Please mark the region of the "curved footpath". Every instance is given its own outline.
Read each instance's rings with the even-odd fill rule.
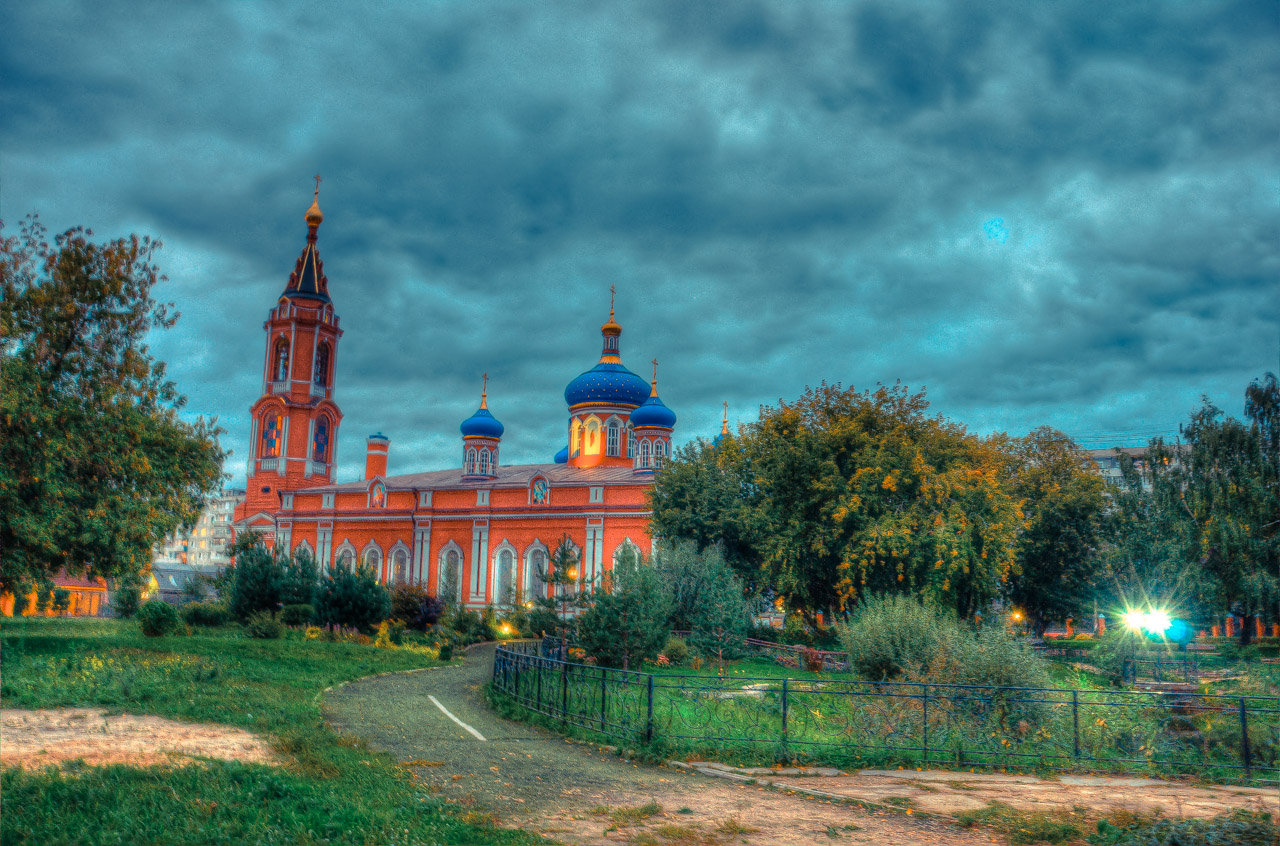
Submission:
[[[493,644],[472,647],[462,664],[432,670],[371,677],[334,690],[326,696],[325,711],[331,725],[399,758],[445,797],[491,812],[500,824],[541,832],[555,840],[574,844],[641,843],[747,844],[754,846],[825,843],[978,844],[998,840],[990,829],[962,830],[950,823],[954,814],[1001,801],[1027,811],[1068,811],[1080,804],[1102,815],[1117,808],[1167,816],[1210,816],[1240,807],[1280,813],[1280,793],[1273,788],[1211,787],[1138,778],[1071,776],[1049,779],[1000,774],[935,771],[865,771],[828,777],[787,777],[778,771],[733,772],[714,764],[689,770],[633,764],[593,746],[570,742],[544,730],[499,718],[484,704],[482,688],[492,672]],[[622,813],[650,803],[661,805],[660,814]],[[871,802],[910,810],[872,810],[848,802]],[[697,770],[720,770],[716,778]]]
[[[802,798],[758,785],[731,782],[694,773],[631,763],[591,746],[572,743],[543,730],[499,718],[484,704],[482,687],[491,673],[493,644],[472,647],[463,664],[428,671],[372,677],[343,686],[325,695],[325,715],[336,730],[365,738],[372,747],[394,755],[447,798],[473,804],[493,814],[501,825],[538,831],[557,841],[579,844],[649,842],[747,843],[756,846],[833,842],[951,844],[990,843],[988,832],[960,831],[945,822],[896,813],[876,812],[836,802]],[[606,813],[653,802],[663,807],[660,814],[632,822],[634,815]]]

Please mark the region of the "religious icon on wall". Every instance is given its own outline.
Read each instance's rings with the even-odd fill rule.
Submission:
[[[383,484],[380,482],[373,487],[371,499],[371,506],[375,508],[380,508],[385,506],[386,492]]]
[[[547,501],[549,489],[548,483],[546,479],[540,478],[534,481],[532,490],[533,500],[534,504],[545,504]]]

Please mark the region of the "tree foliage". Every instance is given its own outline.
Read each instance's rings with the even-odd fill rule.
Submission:
[[[652,500],[655,530],[666,539],[689,539],[699,545],[721,540],[759,576],[752,581],[776,591],[790,607],[808,613],[852,606],[863,594],[879,592],[912,593],[966,615],[994,599],[1017,565],[1013,547],[1020,524],[1016,504],[1000,482],[1004,462],[997,443],[969,434],[963,427],[926,414],[928,404],[923,393],[912,393],[900,385],[861,392],[825,383],[792,402],[762,408],[759,420],[717,446],[701,443],[676,454],[656,480]],[[702,525],[713,520],[725,520],[730,529]],[[704,500],[696,493],[699,484],[711,492]]]
[[[1181,507],[1194,530],[1187,533],[1186,558],[1197,562],[1213,578],[1220,605],[1232,607],[1247,618],[1240,637],[1245,644],[1251,639],[1252,617],[1261,612],[1275,612],[1280,601],[1280,387],[1274,374],[1268,373],[1247,388],[1244,421],[1229,417],[1207,400],[1181,428],[1181,446],[1154,442],[1147,454],[1155,496]]]
[[[13,591],[61,572],[92,577],[120,578],[144,573],[155,544],[182,524],[193,522],[220,480],[223,453],[216,441],[220,431],[212,421],[185,422],[177,414],[186,401],[144,342],[149,331],[171,328],[178,316],[152,297],[153,286],[165,280],[152,260],[161,244],[138,236],[94,244],[87,229],[71,229],[47,243],[45,230],[33,216],[25,221],[18,236],[0,237],[0,589]]]
[[[1103,569],[1103,546],[1106,536],[1106,484],[1099,475],[1083,463],[1076,445],[1064,433],[1044,426],[1021,438],[1008,439],[1006,449],[1009,459],[1007,487],[1024,516],[1015,547],[1017,566],[1007,589],[1010,600],[1024,611],[1035,635],[1041,636],[1050,622],[1083,615],[1097,596],[1098,581]]]
[[[671,602],[669,587],[658,571],[646,564],[636,547],[626,546],[620,553],[612,568],[603,581],[603,589],[592,593],[590,607],[577,619],[576,632],[578,644],[602,665],[627,669],[640,666],[643,661],[655,658],[668,639]]]
[[[335,568],[319,585],[315,607],[316,617],[321,623],[355,627],[367,632],[391,614],[391,595],[369,568],[361,566],[354,572],[342,567]]]

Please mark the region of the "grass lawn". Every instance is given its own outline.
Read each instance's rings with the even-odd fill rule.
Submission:
[[[184,767],[75,766],[32,772],[4,770],[0,844],[288,843],[297,844],[519,844],[542,841],[525,833],[495,829],[482,815],[453,807],[432,796],[393,760],[339,736],[323,725],[319,696],[326,687],[376,673],[439,665],[419,652],[299,639],[255,640],[242,636],[238,627],[196,630],[195,636],[143,637],[132,620],[6,618],[0,631],[0,700],[6,708],[102,706],[114,711],[233,725],[264,735],[286,763],[278,766],[212,761]]]

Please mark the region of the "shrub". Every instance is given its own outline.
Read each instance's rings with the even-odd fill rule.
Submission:
[[[60,613],[67,611],[70,607],[70,591],[60,587],[55,587],[52,593],[51,609],[55,612]]]
[[[298,603],[286,605],[281,609],[279,617],[281,623],[288,626],[303,626],[308,624],[315,618],[315,610],[311,604]]]
[[[857,608],[848,624],[840,627],[840,638],[845,651],[849,653],[852,670],[868,680],[879,681],[894,678],[906,672],[922,672],[936,657],[942,644],[958,634],[958,624],[953,618],[925,606],[916,598],[904,596],[873,596],[865,599]]]
[[[114,612],[120,618],[131,618],[137,614],[141,605],[141,591],[137,585],[128,583],[120,586],[111,594],[111,605]],[[26,601],[25,591],[22,597],[24,608]],[[15,603],[15,615],[21,614]]]
[[[181,617],[188,625],[215,626],[226,624],[230,619],[230,612],[226,604],[222,602],[192,602],[182,606],[180,613]]]
[[[444,610],[444,604],[430,594],[420,585],[400,584],[391,589],[391,618],[404,621],[407,627],[422,632],[437,622]]]
[[[440,644],[438,656],[440,661],[448,661],[452,659],[453,655],[453,646],[451,642],[447,641]]]
[[[267,611],[257,611],[250,615],[245,622],[245,629],[250,637],[258,639],[278,639],[282,636],[284,627],[272,613]]]
[[[312,625],[307,627],[304,632],[304,636],[305,640],[320,640],[325,639],[326,631],[324,628]]]
[[[177,628],[180,621],[177,610],[171,605],[159,600],[149,600],[140,607],[137,614],[142,633],[148,637],[157,637],[167,635]]]
[[[819,650],[811,648],[805,648],[802,654],[802,658],[805,670],[809,672],[816,673],[821,672],[824,668],[824,658],[822,654]]]
[[[320,586],[316,609],[316,617],[321,623],[355,627],[364,630],[370,630],[389,616],[391,606],[390,595],[384,586],[378,583],[373,573],[367,568],[361,567],[354,573],[344,568],[336,568]]]
[[[688,662],[690,654],[689,648],[685,640],[677,637],[669,637],[663,648],[662,653],[673,666],[682,666]]]
[[[30,588],[26,585],[19,585],[14,592],[13,617],[22,617],[28,607]]]

